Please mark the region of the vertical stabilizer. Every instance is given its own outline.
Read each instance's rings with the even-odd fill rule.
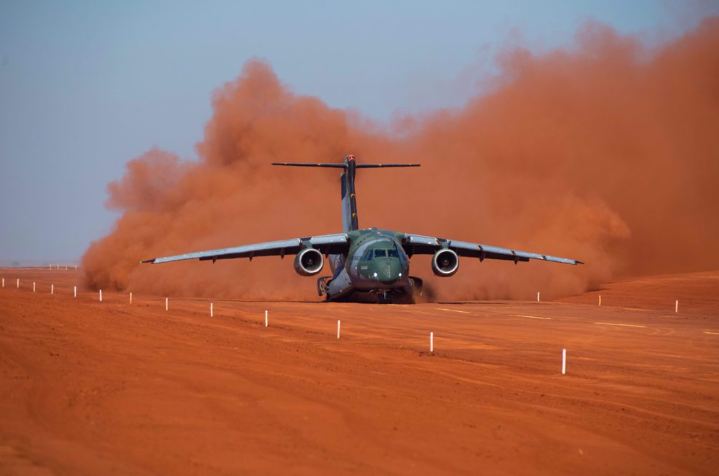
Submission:
[[[355,187],[355,161],[354,156],[350,155],[345,158],[345,163],[347,167],[340,177],[341,183],[341,195],[342,209],[343,231],[347,232],[359,229],[358,224],[357,209]]]
[[[340,177],[341,185],[341,197],[342,209],[343,231],[347,232],[359,229],[358,223],[355,184],[356,169],[361,168],[383,168],[406,167],[418,167],[420,164],[356,164],[354,155],[347,155],[342,163],[292,163],[284,162],[271,164],[277,166],[310,167],[342,168],[343,172]]]

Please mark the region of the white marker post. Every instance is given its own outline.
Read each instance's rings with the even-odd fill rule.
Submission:
[[[77,286],[74,286],[73,295],[76,299],[77,295]]]
[[[675,303],[675,313],[678,313],[678,300],[676,300]]]
[[[337,339],[340,339],[340,320],[338,320],[337,323]]]
[[[430,352],[433,353],[433,332],[430,332]]]
[[[54,284],[51,284],[51,295],[54,294]]]
[[[20,282],[19,278],[17,278],[16,283],[16,287],[19,288],[19,282]]]
[[[36,284],[37,283],[33,282],[33,292],[37,291],[36,290]]]
[[[602,299],[601,295],[599,295],[598,302],[599,307],[601,307],[602,303]]]
[[[268,327],[268,310],[265,310],[265,327]]]
[[[565,375],[566,373],[566,348],[563,348],[562,353],[562,375]]]
[[[211,301],[210,308],[210,317],[212,318],[214,314],[214,307],[212,302]]]
[[[537,292],[537,302],[540,302],[540,292]]]
[[[169,309],[169,298],[166,297],[165,304],[165,308],[167,312]]]
[[[129,303],[132,304],[133,296],[131,291],[129,294]]]
[[[103,298],[102,297],[102,291],[100,288],[99,293],[99,302],[102,302]]]
[[[5,280],[6,279],[2,278],[2,287],[5,287]]]

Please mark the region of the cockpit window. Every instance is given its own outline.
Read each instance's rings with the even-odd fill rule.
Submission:
[[[396,249],[389,249],[391,250],[387,250],[387,253],[388,257],[392,257],[397,258],[399,257],[398,250]]]
[[[374,257],[385,257],[387,256],[386,251],[387,253],[387,250],[381,249],[377,249],[375,250],[374,251]]]
[[[368,261],[372,260],[373,256],[373,251],[372,249],[368,249],[365,254],[362,258],[363,261]]]

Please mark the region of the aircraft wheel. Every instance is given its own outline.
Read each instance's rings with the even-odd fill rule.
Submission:
[[[322,294],[327,294],[327,286],[332,277],[327,276],[322,276],[317,279],[317,288],[318,294],[320,297],[324,295]]]

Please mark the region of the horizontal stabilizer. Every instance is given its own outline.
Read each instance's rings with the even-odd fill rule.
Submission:
[[[286,162],[282,163],[273,163],[270,165],[279,166],[283,166],[304,167],[319,167],[340,168],[345,169],[346,165],[342,163],[289,163]]]
[[[381,168],[402,167],[418,167],[422,164],[358,164],[357,163],[356,168]]]
[[[339,168],[346,169],[349,167],[344,163],[291,163],[285,162],[283,163],[272,163],[272,165],[277,166],[309,167],[318,167]],[[357,164],[355,168],[381,168],[404,167],[419,167],[421,164]]]

